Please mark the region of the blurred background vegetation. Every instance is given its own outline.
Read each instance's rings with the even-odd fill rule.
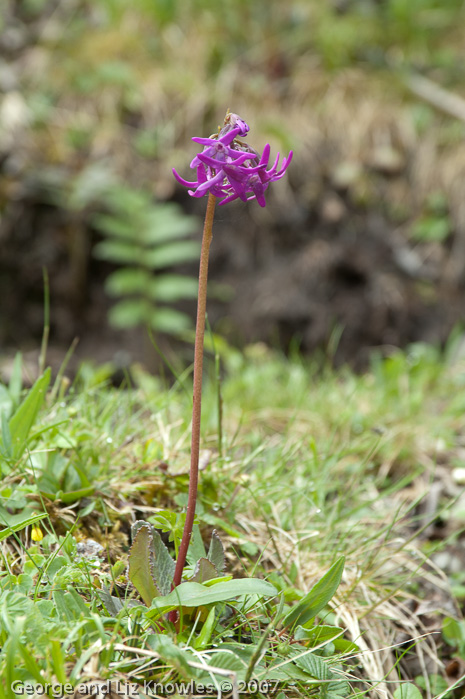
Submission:
[[[124,364],[147,357],[147,325],[158,336],[188,338],[194,311],[196,260],[205,202],[190,199],[171,176],[172,166],[185,176],[195,148],[190,136],[206,136],[215,131],[228,107],[250,123],[249,142],[259,149],[267,142],[282,153],[292,148],[296,155],[287,177],[270,190],[266,209],[237,202],[218,211],[212,255],[210,318],[213,328],[235,344],[263,340],[287,349],[294,343],[304,351],[329,347],[336,360],[363,365],[371,348],[405,344],[416,340],[443,341],[463,316],[465,296],[465,2],[461,0],[223,0],[16,0],[4,0],[0,14],[0,339],[2,350],[37,348],[43,330],[43,268],[50,277],[51,347],[61,353],[79,335],[77,355]],[[190,357],[190,346],[177,345],[177,352]]]

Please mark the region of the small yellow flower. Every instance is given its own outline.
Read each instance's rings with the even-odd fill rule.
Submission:
[[[36,525],[32,525],[31,537],[32,541],[36,542],[40,542],[43,538],[44,536],[42,531],[40,527]]]

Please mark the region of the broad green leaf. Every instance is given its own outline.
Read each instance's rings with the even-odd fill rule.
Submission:
[[[217,569],[218,575],[222,573],[225,567],[225,563],[224,548],[222,543],[216,531],[217,530],[213,530],[208,554],[207,558],[213,565]]]
[[[334,595],[339,585],[342,575],[345,560],[344,555],[337,560],[326,574],[321,579],[284,618],[283,623],[284,627],[295,625],[304,625],[312,620],[328,603]]]
[[[215,676],[214,668],[219,668],[230,671],[237,674],[239,679],[243,679],[247,666],[237,655],[232,652],[228,652],[220,649],[219,652],[209,655],[208,662],[211,669],[210,673],[206,667],[205,672],[200,675],[200,680],[206,680],[210,677],[210,682]],[[216,675],[217,680],[221,681],[222,677]]]
[[[177,210],[169,210],[164,206],[150,211],[146,221],[146,226],[144,230],[144,236],[146,240],[152,244],[158,244],[187,236],[195,231],[198,226],[197,218],[185,216]]]
[[[295,631],[294,638],[298,641],[308,641],[312,646],[321,644],[330,641],[336,637],[343,635],[343,629],[339,627],[324,625],[319,625],[308,629],[303,628],[302,626],[298,626]]]
[[[152,545],[154,558],[153,565],[153,574],[157,588],[161,595],[166,595],[170,592],[174,575],[175,567],[175,562],[171,557],[166,546],[164,544],[158,531],[152,529],[153,539]]]
[[[148,636],[147,641],[148,645],[157,653],[158,653],[163,660],[167,661],[176,668],[178,672],[185,676],[188,675],[189,671],[188,660],[192,658],[177,645],[173,641],[169,636],[160,634],[153,634]]]
[[[195,607],[231,600],[239,596],[250,595],[259,595],[265,597],[271,597],[276,595],[276,590],[273,585],[263,580],[251,578],[246,578],[219,583],[210,587],[194,582],[183,583],[177,587],[168,595],[160,597],[153,601],[152,607],[148,614],[150,617],[167,612],[180,606]]]
[[[194,569],[194,573],[190,581],[191,582],[203,583],[209,580],[215,579],[217,576],[217,571],[211,562],[206,558],[200,558],[197,562]]]
[[[197,298],[198,290],[198,281],[192,277],[180,275],[162,275],[152,280],[146,289],[146,293],[155,301],[169,303],[175,302],[180,300]]]
[[[0,630],[6,630],[10,633],[14,633],[14,627],[19,618],[23,618],[25,633],[33,637],[34,634],[42,630],[44,626],[44,620],[40,612],[32,600],[24,594],[16,591],[7,590],[2,593],[0,597]]]
[[[68,607],[72,612],[75,618],[86,617],[90,615],[90,611],[82,598],[72,586],[68,586],[68,591],[64,595],[64,600]]]
[[[204,546],[199,526],[198,524],[194,524],[193,531],[188,550],[187,555],[187,560],[190,564],[194,565],[199,559],[206,556],[205,546]]]
[[[128,242],[120,240],[106,240],[97,244],[94,248],[94,253],[96,257],[116,263],[120,263],[124,265],[133,264],[144,264],[145,251],[132,242]]]
[[[85,612],[82,613],[81,609],[76,605],[75,600],[71,598],[70,593],[60,589],[55,589],[52,594],[54,605],[59,618],[65,622],[73,622],[80,619],[82,616],[86,616],[90,613],[86,607]]]
[[[414,684],[410,683],[403,683],[394,691],[393,695],[395,699],[422,699],[422,694],[418,688]]]
[[[324,681],[332,678],[332,674],[327,665],[321,657],[312,653],[308,653],[300,657],[294,658],[293,661],[298,667],[316,679]]]
[[[189,261],[198,259],[200,248],[198,243],[193,241],[184,241],[180,242],[167,243],[145,252],[142,256],[142,264],[152,269],[161,269]]]
[[[189,316],[181,312],[171,308],[158,308],[150,315],[150,324],[153,329],[170,334],[175,334],[180,333],[193,326]]]
[[[143,325],[148,323],[152,312],[152,308],[150,303],[143,299],[128,298],[118,302],[110,309],[108,317],[111,325],[118,329],[130,328],[139,325]]]
[[[446,617],[443,622],[443,627],[442,631],[444,639],[449,645],[456,646],[462,644],[465,640],[465,623],[451,617]]]
[[[218,577],[205,581],[204,585],[208,587],[210,587],[214,585],[216,585],[220,582],[228,582],[233,579],[233,575],[223,575],[225,576]]]
[[[324,685],[324,699],[341,699],[350,696],[350,685],[345,679],[341,678],[342,679],[336,679]]]
[[[27,616],[34,613],[34,604],[32,600],[23,593],[15,591],[5,590],[0,596],[1,606],[2,612],[6,612],[11,619],[13,619],[19,616]]]
[[[24,573],[17,575],[17,591],[27,594],[31,591],[34,585],[34,579],[32,575]]]
[[[345,639],[341,637],[338,637],[331,641],[334,646],[335,650],[341,653],[350,653],[352,654],[360,651],[359,646],[355,643]]]
[[[73,491],[60,491],[56,493],[56,497],[52,497],[51,499],[60,500],[65,503],[73,503],[85,497],[87,497],[93,494],[95,490],[95,486],[91,486],[83,488]]]
[[[14,459],[18,459],[24,451],[26,445],[26,441],[31,428],[35,422],[39,411],[43,404],[48,386],[50,381],[51,371],[49,367],[44,373],[35,383],[8,423],[11,437],[11,454]]]
[[[104,586],[97,593],[103,604],[108,614],[112,617],[116,617],[123,608],[123,603],[120,598],[111,595],[108,589]]]
[[[114,296],[133,294],[138,294],[143,295],[147,293],[147,289],[152,281],[150,272],[147,269],[127,267],[113,272],[107,279],[105,283],[105,290],[109,295]]]
[[[153,599],[160,594],[156,586],[153,571],[153,552],[152,545],[153,539],[151,531],[151,527],[147,522],[147,526],[142,526],[138,529],[129,552],[128,561],[128,577],[139,593],[146,605],[149,607]]]

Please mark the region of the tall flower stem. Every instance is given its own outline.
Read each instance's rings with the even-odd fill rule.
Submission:
[[[198,485],[201,414],[201,403],[204,341],[207,293],[208,264],[216,199],[214,195],[209,193],[201,248],[195,342],[194,357],[192,430],[191,441],[191,457],[187,511],[183,533],[179,549],[173,581],[173,588],[180,584],[193,527],[196,506]]]

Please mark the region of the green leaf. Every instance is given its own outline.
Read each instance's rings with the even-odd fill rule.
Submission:
[[[151,250],[147,250],[142,257],[142,264],[154,270],[172,266],[193,260],[198,260],[200,248],[198,243],[193,241],[183,241],[163,244]]]
[[[43,404],[48,386],[50,381],[51,371],[49,367],[44,373],[35,383],[25,398],[12,417],[9,422],[9,429],[11,437],[11,458],[18,459],[25,449],[27,438],[31,428],[35,422],[39,411]]]
[[[334,680],[324,685],[322,697],[325,699],[339,699],[347,697],[350,695],[350,685],[345,679],[341,678],[341,679]]]
[[[148,323],[152,312],[151,305],[143,299],[126,299],[117,303],[110,309],[108,317],[111,326],[120,329],[130,328],[139,325]]]
[[[138,294],[142,295],[146,294],[149,285],[151,281],[151,275],[146,269],[128,267],[116,271],[109,276],[105,283],[105,290],[109,295],[114,296],[133,294]]]
[[[9,391],[4,385],[0,384],[0,413],[3,421],[10,417],[14,404],[13,400]]]
[[[321,657],[312,653],[308,653],[300,657],[294,658],[293,661],[298,667],[308,674],[316,679],[324,681],[331,679],[332,675],[327,665]]]
[[[194,278],[181,275],[168,275],[166,274],[153,279],[145,290],[151,298],[155,301],[172,303],[180,300],[197,298],[198,290],[198,281]]]
[[[182,238],[194,232],[198,226],[197,218],[184,215],[178,207],[173,208],[166,204],[161,207],[152,208],[149,212],[146,218],[146,225],[144,232],[146,241],[152,244],[159,244],[165,241],[170,241],[178,238]]]
[[[128,242],[117,240],[107,240],[99,243],[94,247],[94,255],[100,259],[123,264],[144,264],[145,251],[141,248],[132,242]]]
[[[209,668],[205,668],[205,674],[211,677],[212,673],[214,677],[214,669],[217,668],[228,670],[235,673],[244,673],[248,666],[234,653],[221,650],[220,651],[209,656],[209,665],[212,669],[211,674],[207,672]],[[201,675],[200,679],[204,678],[206,675]]]
[[[218,575],[216,568],[213,565],[207,558],[200,558],[197,562],[194,569],[194,573],[189,582],[203,583],[209,580],[215,579]]]
[[[129,552],[128,563],[128,577],[139,593],[146,605],[149,606],[154,598],[158,597],[159,593],[155,581],[153,571],[153,551],[152,547],[153,539],[151,527],[147,522],[138,528]]]
[[[9,392],[15,406],[19,404],[22,387],[22,356],[19,351],[15,356],[12,373],[10,378],[9,387]]]
[[[420,691],[414,684],[410,683],[403,683],[394,691],[393,695],[395,699],[422,699],[422,695]]]
[[[177,646],[169,636],[160,634],[153,634],[148,636],[147,641],[148,645],[164,660],[175,667],[183,676],[188,676],[189,672],[189,668],[188,661],[191,657],[178,646]]]
[[[209,645],[213,631],[216,621],[216,612],[215,607],[212,607],[209,612],[207,618],[204,623],[201,631],[197,637],[194,641],[193,646],[196,650],[201,650],[205,648]]]
[[[175,562],[171,557],[166,546],[164,544],[158,531],[152,529],[153,538],[152,545],[154,557],[153,568],[153,572],[156,585],[161,595],[166,595],[170,592],[174,575],[175,567]]]
[[[245,595],[257,595],[265,597],[275,596],[277,592],[273,585],[263,580],[251,578],[244,578],[219,583],[210,587],[194,582],[183,583],[177,587],[168,595],[158,598],[153,602],[152,607],[148,614],[150,617],[167,612],[180,606],[195,607],[226,601]]]
[[[12,453],[12,441],[8,421],[6,416],[6,412],[2,411],[1,416],[1,439],[3,448],[2,453],[7,459]],[[3,470],[8,473],[11,468],[6,464],[2,464]]]
[[[112,596],[107,588],[104,585],[101,590],[98,591],[98,595],[102,602],[108,614],[113,617],[116,617],[123,608],[123,603],[118,597]]]
[[[319,625],[307,630],[301,626],[298,626],[295,631],[294,637],[296,641],[308,641],[311,646],[318,645],[329,641],[343,634],[343,629],[339,627],[324,625]]]
[[[334,595],[340,583],[345,561],[344,555],[337,560],[326,574],[321,579],[284,618],[283,624],[285,628],[291,625],[304,625],[312,620],[328,603]]]
[[[453,646],[457,646],[461,644],[465,641],[465,624],[463,621],[459,621],[451,617],[446,617],[443,622],[443,627],[442,631],[444,639],[449,645]]]
[[[207,558],[213,565],[217,569],[218,575],[222,573],[225,567],[225,563],[224,548],[222,543],[216,531],[217,530],[213,530],[211,539],[210,546]]]
[[[90,615],[90,611],[82,598],[74,588],[70,585],[67,592],[64,595],[64,599],[66,603],[76,619],[82,617],[87,617]]]
[[[170,334],[178,334],[193,326],[189,316],[174,309],[168,308],[159,308],[152,313],[150,317],[150,324],[153,329]]]
[[[199,526],[198,524],[194,524],[193,531],[188,550],[187,556],[187,560],[190,564],[194,565],[199,559],[206,556],[205,546],[204,546]]]
[[[82,618],[86,618],[90,616],[90,611],[86,606],[84,602],[77,592],[72,588],[71,586],[67,592],[61,589],[55,589],[52,595],[55,607],[58,615],[61,620],[68,622],[73,622]]]

